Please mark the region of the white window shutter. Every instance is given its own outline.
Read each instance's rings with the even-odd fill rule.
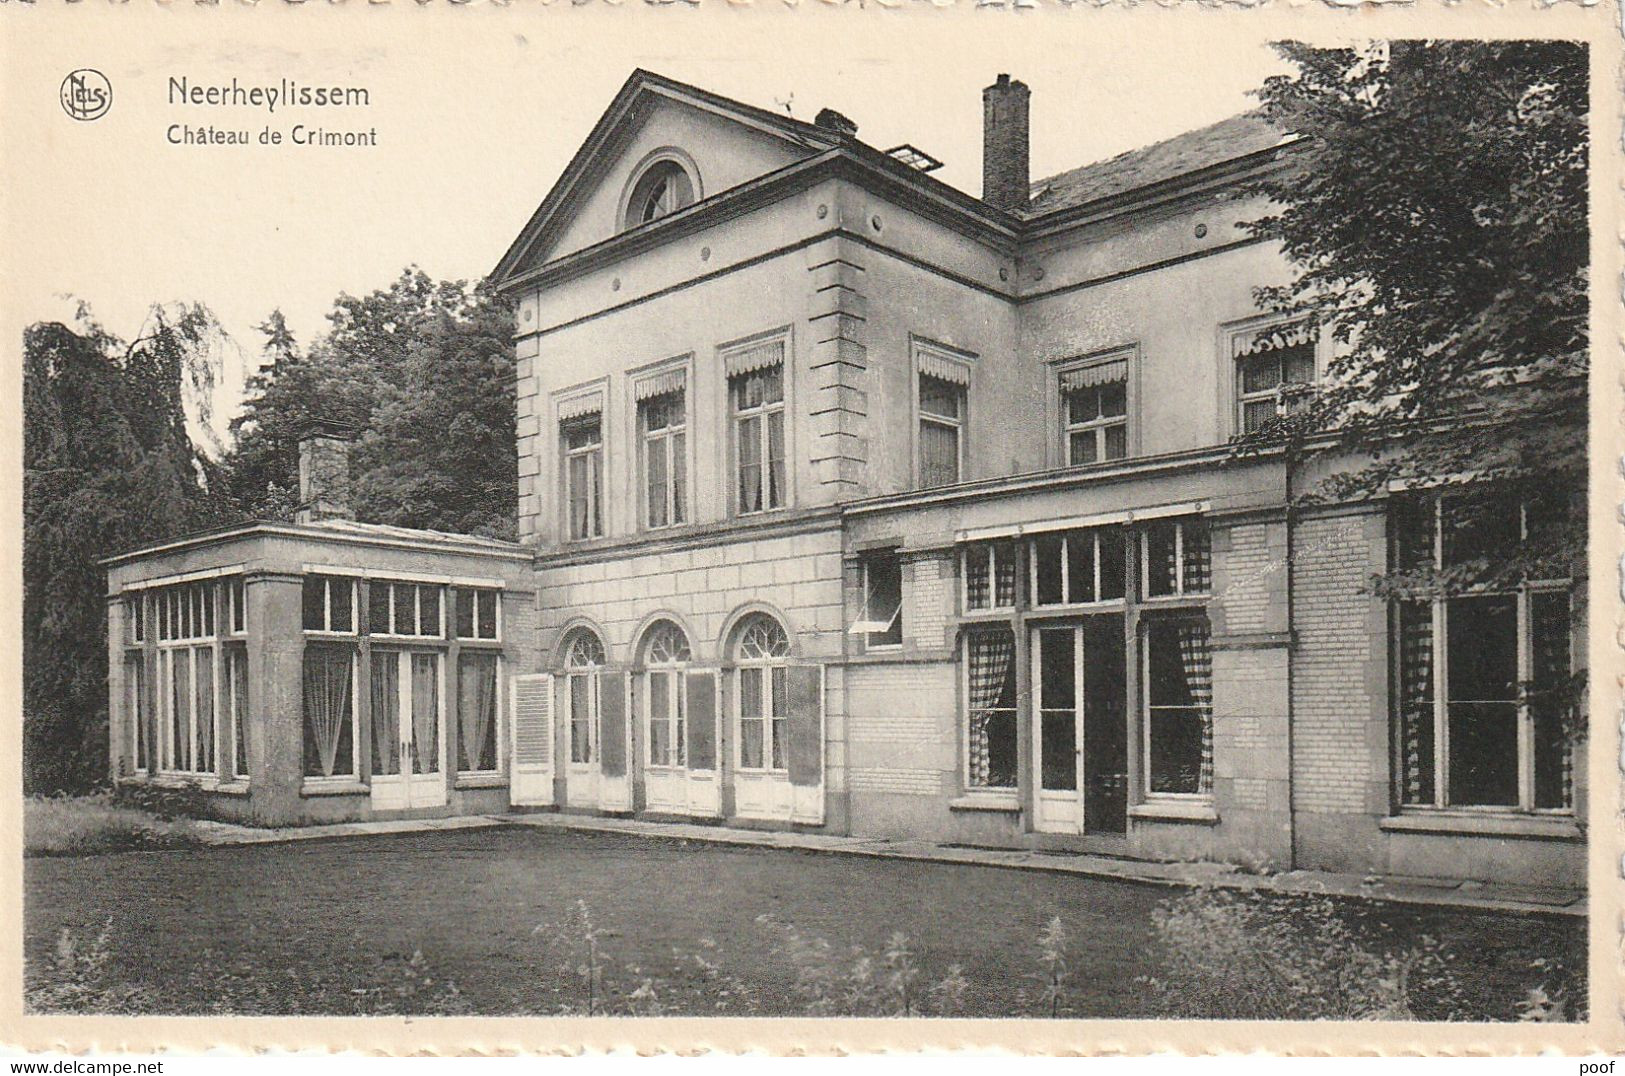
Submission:
[[[554,677],[550,674],[533,674],[512,677],[511,686],[512,742],[513,746],[510,780],[510,801],[513,805],[546,806],[555,804],[554,783]]]

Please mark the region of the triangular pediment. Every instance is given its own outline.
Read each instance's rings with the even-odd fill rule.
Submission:
[[[698,181],[694,199],[700,202],[839,145],[840,135],[790,117],[753,107],[639,69],[629,79],[492,274],[498,283],[610,239],[624,230],[628,192],[652,160],[680,160]]]

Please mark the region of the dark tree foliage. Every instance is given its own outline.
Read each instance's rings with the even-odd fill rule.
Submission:
[[[1284,132],[1302,137],[1280,168],[1256,186],[1276,207],[1252,226],[1256,235],[1278,241],[1298,274],[1290,286],[1260,292],[1265,307],[1309,311],[1340,345],[1325,385],[1306,411],[1283,419],[1262,439],[1287,442],[1300,464],[1336,459],[1335,473],[1306,492],[1312,497],[1359,498],[1402,484],[1470,479],[1503,493],[1495,512],[1520,499],[1541,499],[1542,527],[1510,557],[1487,558],[1444,579],[1430,572],[1393,573],[1378,589],[1436,592],[1480,582],[1584,574],[1588,269],[1587,170],[1588,67],[1585,45],[1556,41],[1394,41],[1359,50],[1279,45],[1298,72],[1269,79],[1260,92],[1263,115]]]
[[[24,338],[24,784],[28,792],[86,788],[105,779],[107,762],[107,657],[106,576],[97,561],[115,553],[229,522],[232,508],[217,491],[220,474],[187,437],[182,387],[208,385],[207,354],[220,329],[207,309],[195,306],[153,307],[145,334],[128,346],[86,319],[74,328],[55,322],[30,326]]]
[[[265,336],[265,365],[249,385],[246,407],[232,425],[236,444],[225,460],[235,497],[248,515],[266,519],[289,519],[297,503],[297,444],[301,431],[313,420],[337,418],[362,430],[352,460],[357,517],[372,522],[511,537],[516,531],[517,477],[509,316],[505,305],[486,289],[459,282],[435,282],[420,269],[409,266],[389,287],[361,297],[341,294],[328,317],[331,329],[302,354],[278,311],[258,328]]]

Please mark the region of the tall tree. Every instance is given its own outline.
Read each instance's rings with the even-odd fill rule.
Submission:
[[[1394,573],[1381,584],[1399,590],[1450,588],[1487,580],[1583,572],[1588,294],[1587,149],[1588,71],[1586,46],[1562,41],[1397,41],[1360,49],[1321,49],[1293,43],[1277,46],[1298,70],[1268,80],[1260,92],[1263,116],[1284,132],[1302,136],[1281,168],[1256,186],[1276,207],[1252,225],[1255,235],[1277,241],[1297,271],[1293,284],[1259,294],[1266,307],[1309,311],[1339,344],[1325,384],[1306,410],[1283,419],[1265,438],[1284,438],[1302,461],[1328,453],[1342,463],[1311,495],[1355,498],[1402,483],[1468,476],[1517,498],[1543,497],[1542,530],[1513,557],[1485,559],[1445,579],[1427,571]]]
[[[231,509],[219,490],[219,472],[189,439],[183,400],[187,384],[207,383],[213,374],[205,369],[220,328],[206,307],[154,306],[142,336],[126,345],[84,316],[77,328],[54,322],[30,326],[24,338],[24,788],[30,792],[90,787],[106,776],[107,738],[105,575],[97,562],[105,556],[227,522]]]
[[[474,293],[470,306],[459,312],[444,311],[420,328],[403,361],[402,387],[391,387],[372,412],[370,429],[360,438],[354,455],[356,508],[361,517],[394,524],[515,539],[516,531],[517,470],[515,401],[510,316],[505,305],[483,287]]]

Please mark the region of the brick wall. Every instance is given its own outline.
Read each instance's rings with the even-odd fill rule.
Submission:
[[[676,552],[616,555],[613,560],[539,568],[543,649],[550,651],[559,628],[577,615],[589,618],[606,632],[611,662],[629,662],[634,633],[647,617],[659,611],[674,613],[689,626],[696,661],[722,661],[720,636],[732,613],[754,603],[765,603],[785,614],[803,656],[823,660],[839,654],[842,624],[840,532],[832,530],[752,540],[718,540],[715,544]]]
[[[1372,573],[1380,569],[1383,550],[1381,516],[1342,516],[1304,519],[1294,536],[1293,624],[1296,640],[1293,659],[1294,767],[1293,801],[1297,811],[1308,813],[1360,813],[1368,811],[1368,789],[1383,778],[1373,765],[1373,740],[1381,739],[1385,650],[1383,639],[1372,628],[1381,624],[1380,603],[1362,591]]]
[[[849,665],[846,670],[847,702],[848,787],[853,790],[913,795],[938,795],[957,766],[957,716],[954,666],[947,663],[892,662],[868,665]]]
[[[947,630],[951,610],[948,605],[953,599],[952,576],[954,559],[949,555],[932,555],[913,559],[908,564],[904,580],[904,633],[906,645],[928,649],[939,649],[949,645]]]

